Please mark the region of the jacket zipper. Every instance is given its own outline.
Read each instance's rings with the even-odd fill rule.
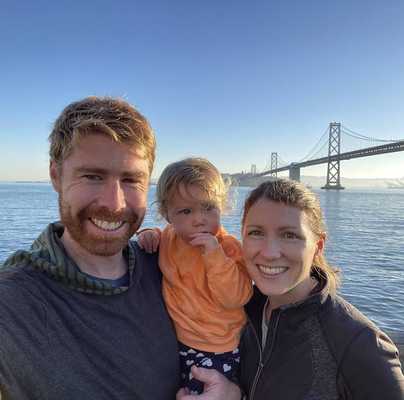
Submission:
[[[269,361],[272,352],[274,347],[275,341],[276,332],[277,330],[281,312],[279,312],[279,313],[276,320],[275,319],[275,324],[273,330],[271,346],[269,350],[266,362],[264,363],[262,357],[263,359],[263,354],[261,344],[260,344],[258,335],[253,324],[250,322],[253,328],[254,334],[258,345],[259,353],[259,365],[256,373],[254,378],[253,385],[250,391],[248,399],[253,400],[254,398],[256,387],[265,364]]]

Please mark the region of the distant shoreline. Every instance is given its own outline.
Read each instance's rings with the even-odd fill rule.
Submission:
[[[393,181],[398,179],[396,178],[371,178],[367,179],[363,178],[347,178],[341,177],[341,184],[347,189],[390,189],[389,183]],[[301,182],[310,187],[314,189],[318,189],[322,187],[326,181],[326,177],[312,176],[306,176],[302,175],[301,178]],[[51,184],[51,180],[0,180],[0,184]],[[150,185],[155,185],[157,180],[158,179],[153,178],[150,183]],[[254,182],[251,182],[252,186],[245,186],[243,185],[239,187],[255,187]],[[399,189],[404,189],[400,187]]]

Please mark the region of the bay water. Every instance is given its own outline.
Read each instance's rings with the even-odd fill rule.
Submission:
[[[326,246],[326,255],[331,264],[340,268],[343,282],[340,292],[343,296],[383,329],[391,331],[404,332],[404,189],[371,189],[367,190],[349,189],[341,191],[325,191],[320,189],[315,191],[319,197],[324,213],[328,230],[328,240]],[[57,196],[49,183],[0,183],[0,265],[16,249],[28,249],[33,241],[49,223],[58,219]],[[229,209],[222,218],[223,225],[231,233],[240,238],[240,224],[243,202],[251,188],[237,187],[231,189],[229,196]],[[149,207],[143,226],[163,226],[164,222],[157,214],[154,203],[155,186],[151,186],[148,199]]]

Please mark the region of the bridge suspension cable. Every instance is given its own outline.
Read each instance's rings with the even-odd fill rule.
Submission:
[[[354,131],[347,127],[343,125],[341,125],[342,129],[341,128],[341,132],[351,137],[367,141],[376,142],[381,142],[388,143],[403,140],[401,139],[380,139],[372,137],[369,137]]]
[[[318,147],[323,139],[327,137],[328,138],[329,127],[327,125],[327,127],[324,132],[321,136],[319,140],[317,142],[305,157],[304,157],[298,162],[303,162],[309,159],[314,158],[313,156],[323,151],[324,149],[328,144],[328,140],[324,141],[324,143],[318,149]]]
[[[278,153],[278,167],[281,167],[286,166],[290,164],[290,162],[287,162],[282,159],[279,155]]]
[[[300,163],[311,160],[324,157],[326,155],[329,143],[330,124],[325,130],[314,146],[312,148],[306,155],[296,163]],[[341,128],[340,132],[348,136],[353,138],[371,142],[389,143],[402,141],[404,139],[381,139],[367,136],[357,132],[341,124]],[[284,160],[277,153],[277,167],[284,167],[290,165],[291,163]],[[265,167],[266,170],[271,168]]]

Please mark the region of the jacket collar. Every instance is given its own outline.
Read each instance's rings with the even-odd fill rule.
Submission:
[[[318,281],[318,285],[315,288],[310,296],[303,300],[295,303],[284,305],[273,311],[272,315],[279,313],[286,313],[291,316],[294,316],[293,322],[299,323],[310,315],[316,312],[329,296],[330,292],[329,282],[324,274],[321,274],[314,270],[312,276]],[[254,285],[254,292],[251,299],[245,307],[248,317],[257,331],[260,332],[264,307],[268,299],[268,297],[261,293],[258,288]]]

